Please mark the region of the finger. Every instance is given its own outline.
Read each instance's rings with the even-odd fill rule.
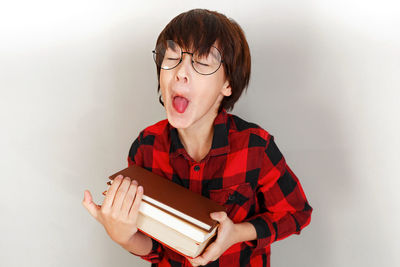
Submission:
[[[115,194],[120,185],[122,181],[123,176],[122,175],[118,175],[114,180],[112,184],[109,189],[108,189],[104,200],[102,206],[103,209],[110,209],[113,203]]]
[[[191,263],[193,266],[206,265],[209,261],[202,256],[199,256],[191,260]]]
[[[108,186],[106,190],[105,191],[104,190],[102,194],[105,196],[106,196],[106,194],[112,184],[111,180],[110,182],[109,180],[107,183]]]
[[[214,261],[219,258],[222,253],[220,247],[216,239],[216,241],[212,242],[201,255],[194,259],[199,263],[202,264],[206,264],[211,261]]]
[[[190,264],[193,266],[199,266],[199,264],[198,264],[192,260],[189,260]]]
[[[84,198],[82,202],[83,205],[95,219],[99,221],[99,217],[98,212],[99,214],[100,207],[93,202],[91,193],[87,190],[85,190],[84,194]]]
[[[134,181],[132,181],[127,192],[121,208],[121,212],[127,217],[129,216],[129,212],[134,201],[137,190],[137,183],[134,179]]]
[[[205,263],[206,265],[209,261],[213,261],[217,259],[219,255],[219,252],[218,247],[217,247],[215,242],[213,242],[205,251],[200,257],[201,257],[200,261]]]
[[[210,217],[215,220],[216,220],[220,223],[221,223],[225,221],[227,217],[227,213],[223,211],[219,212],[216,212],[210,213]]]
[[[131,209],[129,213],[129,219],[132,220],[136,220],[136,218],[137,218],[140,206],[144,192],[144,190],[142,186],[138,186],[134,202],[133,203]]]
[[[131,181],[129,177],[125,177],[122,182],[117,191],[115,195],[113,204],[112,205],[113,210],[115,210],[120,211],[124,200],[129,188]]]
[[[192,261],[194,260],[191,258],[186,257],[186,258],[190,263],[192,266],[199,266],[199,265]]]

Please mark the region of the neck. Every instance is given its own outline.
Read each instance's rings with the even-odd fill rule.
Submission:
[[[204,122],[198,124],[194,127],[184,129],[178,128],[177,130],[181,141],[187,152],[193,160],[199,162],[207,155],[211,148],[212,144],[214,130],[213,125],[215,119],[217,115],[217,111],[208,118],[204,118]]]

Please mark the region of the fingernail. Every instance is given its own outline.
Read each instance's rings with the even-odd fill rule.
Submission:
[[[143,187],[141,186],[138,187],[138,192],[142,193],[143,191]]]
[[[131,182],[137,185],[139,183],[135,180],[134,180]]]

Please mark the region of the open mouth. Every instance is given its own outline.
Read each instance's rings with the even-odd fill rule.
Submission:
[[[186,98],[185,97],[176,95],[176,96],[173,97],[173,99],[172,103],[175,110],[180,113],[184,113],[189,103],[189,100]]]

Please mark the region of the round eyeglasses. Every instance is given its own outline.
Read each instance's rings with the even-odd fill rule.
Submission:
[[[166,41],[161,43],[152,51],[154,60],[157,66],[165,70],[170,70],[176,67],[181,63],[183,58],[183,54],[187,54],[191,55],[191,63],[195,71],[200,74],[205,75],[210,75],[216,72],[220,67],[223,61],[222,60],[220,51],[212,45],[207,53],[202,54],[197,51],[192,53],[185,51],[185,53],[178,44],[171,40]]]

